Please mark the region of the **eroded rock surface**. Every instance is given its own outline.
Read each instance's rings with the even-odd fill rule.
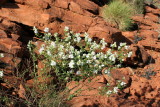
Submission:
[[[66,85],[71,89],[72,89],[70,93],[72,94],[79,89],[83,89],[80,93],[70,101],[68,103],[72,105],[72,107],[82,107],[86,106],[91,107],[97,106],[102,107],[112,106],[117,107],[119,106],[124,107],[134,106],[141,107],[149,106],[158,107],[160,106],[160,89],[159,84],[160,78],[160,66],[159,68],[160,60],[160,54],[159,56],[160,48],[159,40],[160,34],[160,26],[159,19],[160,9],[153,8],[146,5],[146,13],[143,15],[138,15],[133,17],[133,19],[138,25],[139,29],[134,31],[122,32],[106,22],[101,16],[100,10],[103,5],[108,1],[104,0],[39,0],[1,0],[0,3],[0,53],[4,53],[4,57],[0,59],[3,65],[0,70],[4,70],[4,80],[9,81],[7,82],[3,81],[0,85],[6,89],[12,89],[14,86],[16,94],[20,97],[25,99],[25,90],[24,86],[34,87],[34,80],[30,77],[22,86],[21,81],[23,79],[13,76],[12,74],[15,70],[19,64],[23,62],[22,58],[28,56],[26,51],[26,45],[29,40],[34,36],[33,31],[31,31],[33,26],[35,26],[42,32],[45,27],[49,27],[52,34],[56,32],[63,34],[63,30],[65,26],[69,27],[75,32],[82,33],[86,32],[90,34],[90,37],[95,37],[100,39],[104,38],[106,42],[110,43],[117,42],[118,44],[121,42],[127,42],[127,44],[131,46],[133,52],[133,56],[125,61],[126,66],[131,66],[119,69],[113,70],[111,78],[104,74],[92,79],[90,83],[88,83],[88,80],[79,82],[78,87],[74,80]],[[125,77],[127,85],[124,90],[121,91],[117,94],[112,95],[108,97],[99,95],[99,87],[105,87],[108,82],[115,84],[116,80]],[[47,78],[47,81],[38,78],[41,83],[49,82],[54,78]],[[155,72],[155,75],[147,74],[149,70]],[[38,66],[43,67],[40,60]],[[39,75],[41,71],[39,69],[38,74]]]

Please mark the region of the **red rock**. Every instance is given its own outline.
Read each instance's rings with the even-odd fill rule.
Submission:
[[[56,0],[54,4],[56,7],[65,8],[63,9],[68,9],[69,7],[69,0]]]
[[[76,3],[72,1],[70,3],[69,9],[74,12],[81,14],[83,14],[84,10],[80,7],[81,6]]]
[[[93,2],[87,0],[83,0],[83,2],[80,0],[76,0],[76,3],[80,5],[83,9],[88,10],[90,10],[96,13],[97,13],[98,9],[99,11],[98,5],[97,5]]]
[[[139,36],[138,35],[137,31],[125,31],[127,32],[122,32],[122,35],[126,37],[128,39],[134,43],[135,36]]]
[[[32,8],[27,7],[29,6],[17,4],[18,7],[20,7],[16,9],[12,8],[12,7],[16,5],[10,4],[6,4],[6,6],[10,6],[11,8],[9,11],[7,8],[4,8],[0,9],[0,16],[3,17],[8,17],[8,19],[12,21],[16,21],[23,24],[32,26],[43,25],[46,23],[46,25],[49,21],[49,15],[46,15],[48,14],[44,12],[40,9],[39,11],[35,12],[36,11]],[[34,14],[34,15],[32,18],[31,16]],[[19,14],[20,13],[22,14]]]
[[[107,43],[112,43],[113,42],[112,35],[118,32],[118,30],[112,28],[104,25],[98,24],[97,25],[89,28],[87,33],[91,34],[90,35],[90,37],[96,37],[100,39],[103,39],[104,38]]]
[[[3,79],[8,87],[12,88],[13,87],[19,86],[19,85],[21,81],[21,79],[15,76],[4,76]]]
[[[42,9],[40,8],[46,9],[47,8],[49,4],[49,0],[35,0],[37,1],[31,0],[12,0],[15,2],[19,4],[25,5],[23,4],[27,5],[34,6],[34,8],[39,8]]]
[[[13,39],[7,38],[0,38],[0,50],[1,50],[8,53],[14,54],[18,53],[21,49],[20,44],[21,46],[21,44],[17,42],[12,40]]]
[[[144,18],[147,19],[153,20],[151,21],[158,23],[156,22],[160,22],[159,21],[158,15],[154,15],[153,13],[146,13]]]
[[[86,10],[85,10],[78,4],[72,1],[71,1],[69,6],[69,10],[79,14],[82,14],[86,16],[95,16],[95,15],[91,13]]]
[[[16,34],[11,34],[12,38],[14,41],[19,40],[17,39],[21,36]]]
[[[115,69],[111,70],[109,74],[105,74],[105,70],[108,68],[106,68],[102,70],[102,73],[105,78],[107,81],[108,83],[109,81],[109,85],[110,83],[113,87],[114,86],[118,83],[117,79],[118,80],[125,82],[127,85],[130,84],[130,77],[127,75],[125,74],[129,74],[133,73],[131,70],[131,69],[124,68],[120,69]]]
[[[149,12],[155,14],[160,14],[160,9],[155,9],[148,6],[145,6],[146,13],[147,12]]]
[[[69,21],[73,23],[79,23],[83,25],[88,25],[88,26],[92,23],[93,19],[93,18],[82,15],[69,11],[65,11],[64,16],[63,15],[62,20],[67,21]],[[82,19],[83,19],[83,20],[82,21]]]
[[[151,58],[151,57],[145,50],[143,46],[132,44],[131,46],[132,54],[131,58],[127,58],[125,62],[126,64],[137,65],[142,66],[148,64]]]
[[[153,30],[154,29],[158,29],[159,25],[159,24],[154,22],[150,19],[144,19],[144,17],[140,16],[134,16],[133,19],[134,20],[141,23],[140,25],[143,24],[146,26],[151,26]]]
[[[27,80],[25,86],[31,88],[33,88],[35,86],[34,81],[33,79],[29,79],[31,80]]]
[[[18,94],[20,98],[26,99],[26,93],[25,89],[21,83],[19,86]]]
[[[12,55],[5,55],[5,57],[1,58],[0,57],[0,61],[4,62],[5,63],[10,65],[11,66],[16,67],[14,68],[18,67],[18,65],[21,61],[21,59],[17,57],[13,57]]]
[[[7,35],[5,31],[1,30],[0,31],[0,38],[7,38]]]

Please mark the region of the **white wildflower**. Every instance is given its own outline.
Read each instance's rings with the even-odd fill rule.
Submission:
[[[101,50],[102,50],[107,46],[104,45],[102,45]]]
[[[101,51],[99,58],[102,59],[104,58],[104,55]]]
[[[114,93],[118,93],[118,87],[114,87],[113,91]]]
[[[86,58],[89,58],[89,54],[88,55],[87,53]]]
[[[101,50],[102,50],[106,47],[107,43],[105,42],[104,37],[100,42],[102,45]]]
[[[118,56],[117,52],[114,52],[115,57],[119,57]]]
[[[110,83],[105,84],[108,86],[110,86]]]
[[[91,60],[87,60],[86,63],[91,63]]]
[[[110,74],[110,70],[108,69],[107,69],[103,72],[106,74]]]
[[[87,55],[88,54],[83,54],[83,57],[86,57]]]
[[[70,46],[70,50],[73,51],[74,51],[74,47],[72,46]]]
[[[67,41],[71,40],[71,36],[69,34],[65,39],[65,41]]]
[[[39,52],[41,55],[44,50],[44,46],[41,46],[40,50],[39,48]]]
[[[90,43],[92,40],[92,38],[88,38],[88,41],[86,41]]]
[[[94,64],[94,67],[98,67],[98,64]]]
[[[112,53],[111,54],[111,50],[110,48],[107,52],[107,55],[111,55]]]
[[[88,33],[85,32],[84,35],[86,40],[89,36]]]
[[[67,56],[63,55],[62,54],[62,59],[67,59]]]
[[[78,57],[80,55],[81,51],[80,49],[80,51],[76,50],[75,49],[75,53]]]
[[[114,42],[114,43],[109,46],[113,48],[117,47],[116,42]]]
[[[118,46],[118,50],[122,49],[121,48],[121,46]]]
[[[121,47],[126,46],[126,43],[120,43],[120,45]]]
[[[81,65],[81,61],[79,59],[77,62],[77,65]]]
[[[101,67],[104,67],[106,65],[102,64]]]
[[[74,68],[74,63],[75,65],[74,60],[71,60],[69,64],[70,69],[71,68]]]
[[[79,43],[81,41],[81,37],[77,37],[77,42]]]
[[[56,62],[52,60],[51,61],[50,65],[53,66],[57,65],[56,64]]]
[[[96,64],[100,64],[99,60],[95,60]]]
[[[50,45],[55,48],[56,48],[56,43],[52,41]]]
[[[125,82],[121,82],[120,84],[121,86],[125,86],[127,84]]]
[[[77,71],[76,74],[79,75],[81,74],[81,71]]]
[[[37,28],[34,26],[33,29],[34,33],[37,34],[38,32]]]
[[[121,64],[116,65],[119,69],[121,66]]]
[[[127,51],[130,47],[131,46],[124,46],[124,47]]]
[[[100,47],[99,43],[98,45],[95,41],[91,43],[90,49],[93,50],[98,49]]]
[[[109,60],[115,62],[116,59],[114,54],[113,54],[109,56]]]
[[[64,31],[67,31],[65,32],[69,31],[69,27],[65,26]]]
[[[2,78],[4,74],[3,75],[3,71],[0,71],[0,78]]]
[[[94,57],[95,53],[94,50],[93,52],[92,50],[91,55],[93,55]]]
[[[85,35],[84,33],[85,37],[85,41],[88,42],[89,36],[85,31]],[[90,37],[90,39],[89,42],[91,39]]]
[[[63,50],[64,46],[62,45],[60,45],[59,48],[61,50]]]
[[[59,52],[59,56],[62,57],[64,53],[63,52]]]
[[[104,39],[104,38],[99,42],[102,44],[105,42]]]
[[[80,35],[80,33],[76,33],[75,36],[75,37],[79,37]]]
[[[47,52],[47,53],[50,57],[52,55],[49,49]]]
[[[58,33],[54,33],[54,36],[57,37],[58,35]]]
[[[4,56],[4,54],[2,53],[0,53],[0,58],[3,58]]]
[[[113,91],[109,90],[105,93],[108,95],[112,94],[112,92]]]
[[[94,56],[93,59],[96,60],[96,56]]]
[[[49,28],[46,27],[44,30],[44,32],[48,33],[49,32]]]
[[[131,57],[132,55],[132,51],[130,51],[127,55],[127,57]]]
[[[98,74],[98,70],[94,70],[93,72],[94,74]]]
[[[74,58],[73,54],[71,54],[67,57],[71,58]]]

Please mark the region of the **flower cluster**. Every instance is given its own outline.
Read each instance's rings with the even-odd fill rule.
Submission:
[[[98,74],[105,67],[111,67],[116,64],[117,61],[122,62],[124,58],[129,57],[131,56],[131,52],[129,52],[127,47],[125,43],[121,43],[120,47],[118,48],[118,52],[115,52],[114,48],[117,47],[116,43],[111,44],[111,49],[105,52],[101,51],[106,48],[107,44],[104,39],[100,40],[99,42],[97,41],[93,41],[86,32],[82,37],[80,33],[74,33],[70,31],[68,27],[65,27],[64,32],[65,30],[65,33],[63,37],[59,36],[58,33],[54,33],[54,37],[49,33],[49,29],[47,28],[44,29],[44,35],[42,38],[43,42],[44,40],[44,44],[42,44],[38,50],[39,50],[40,56],[43,56],[47,63],[46,62],[47,67],[48,65],[54,70],[58,77],[62,79],[77,80]],[[37,35],[38,33],[35,27],[34,31]],[[126,48],[124,52],[122,52],[122,48]]]
[[[106,94],[109,96],[110,95],[114,93],[116,93],[117,94],[119,90],[122,90],[126,85],[126,83],[122,81],[119,80],[117,86],[113,87],[113,90],[107,90]],[[108,85],[109,87],[109,84]]]

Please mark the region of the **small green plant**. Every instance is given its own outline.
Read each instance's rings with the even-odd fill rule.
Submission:
[[[143,40],[143,37],[140,37],[137,35],[134,36],[134,41],[132,42],[136,43],[134,44],[139,43],[137,42]]]
[[[151,75],[152,76],[156,75],[156,72],[153,71],[153,68],[150,68],[146,70],[144,74],[140,75],[143,77],[147,79],[151,79]]]
[[[54,91],[56,90],[53,90],[57,88],[51,87],[47,89],[49,90],[49,91],[43,95],[44,96],[40,98],[39,103],[39,107],[71,107],[65,103],[67,99],[65,99],[67,95],[65,95],[69,92],[65,91],[67,92],[63,91],[65,92]]]
[[[115,0],[111,1],[108,5],[104,6],[103,10],[103,14],[102,12],[104,19],[105,19],[111,23],[117,25],[120,30],[129,30],[132,26],[133,22],[131,18],[133,16],[134,12],[133,7],[129,5],[129,4],[119,0]]]

